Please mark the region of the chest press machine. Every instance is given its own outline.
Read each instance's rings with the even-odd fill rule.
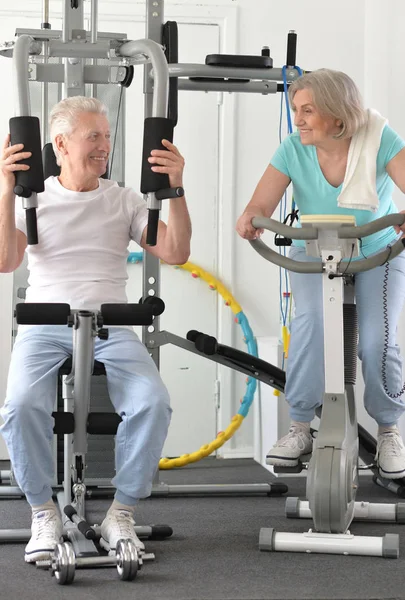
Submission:
[[[102,98],[103,88],[121,87],[121,93],[132,81],[135,66],[144,65],[144,98],[145,126],[141,186],[149,211],[148,235],[147,244],[154,245],[162,199],[180,195],[182,190],[169,190],[166,176],[151,171],[147,159],[151,149],[161,147],[160,140],[164,137],[171,140],[177,120],[177,90],[252,93],[266,96],[285,91],[287,85],[300,76],[300,70],[296,65],[297,32],[289,31],[287,41],[286,64],[281,68],[274,67],[268,46],[263,47],[260,56],[208,55],[204,64],[178,64],[177,22],[171,21],[164,22],[164,0],[145,0],[146,40],[129,41],[124,33],[98,32],[98,0],[90,0],[89,31],[84,26],[84,0],[61,0],[63,20],[61,31],[53,30],[49,22],[49,0],[43,0],[43,16],[41,29],[17,29],[15,41],[0,44],[0,55],[13,59],[13,80],[17,94],[15,130],[12,135],[14,144],[20,141],[34,154],[28,161],[32,169],[27,173],[37,172],[35,180],[20,179],[17,194],[23,196],[23,205],[26,210],[28,241],[33,244],[37,241],[36,220],[37,194],[43,191],[42,168],[39,151],[40,127],[43,143],[48,139],[47,121],[50,98],[54,95],[51,86],[58,86],[58,99],[79,94],[86,95],[90,87],[90,95]],[[161,481],[157,472],[151,495],[165,496],[180,495],[263,494],[269,496],[286,492],[286,486],[280,483],[181,485],[167,485]],[[159,315],[155,315],[153,326],[143,328],[142,340],[159,368],[160,348],[167,344],[173,344],[194,353],[200,354],[192,341],[160,329]],[[149,253],[145,253],[143,275],[143,298],[160,295],[160,261]],[[32,117],[28,84],[30,80],[41,84],[41,123]],[[15,486],[12,471],[0,471],[0,496],[22,495]],[[99,469],[100,461],[89,459],[88,474],[102,486],[100,475],[110,480],[113,469],[111,455],[108,463],[112,470]],[[122,159],[109,167],[109,176],[120,182],[125,181]],[[59,174],[49,164],[50,147],[48,143],[43,150],[44,170],[47,175]],[[118,113],[115,141],[123,137],[123,121]],[[223,363],[242,372],[251,373],[238,361]],[[17,130],[31,131],[28,137],[20,137]],[[63,479],[63,468],[62,472],[55,484],[60,485]],[[125,150],[122,142],[118,152],[122,156]],[[213,357],[216,362],[222,364],[221,358]],[[96,443],[91,438],[90,449]],[[106,408],[111,405],[106,397]],[[100,391],[106,393],[99,382]]]
[[[260,239],[249,242],[262,257],[279,266],[299,273],[322,273],[323,291],[325,388],[319,430],[308,467],[307,484],[307,502],[291,497],[286,500],[286,517],[313,518],[314,529],[302,534],[277,532],[271,528],[261,528],[259,546],[261,551],[317,552],[335,554],[353,554],[397,558],[399,553],[399,535],[387,533],[383,538],[352,536],[349,529],[353,519],[399,522],[405,522],[405,504],[375,504],[355,501],[358,484],[358,463],[359,449],[354,388],[357,362],[357,321],[352,277],[357,273],[381,266],[404,250],[405,239],[400,239],[390,248],[371,257],[352,261],[358,254],[358,239],[391,226],[404,224],[404,214],[394,214],[383,217],[363,226],[356,227],[354,217],[323,215],[301,216],[302,228],[292,228],[271,219],[253,218],[253,227],[266,229],[288,238],[306,240],[307,255],[321,257],[317,262],[298,262],[281,255],[271,249]],[[277,472],[293,472],[288,468],[278,467]]]

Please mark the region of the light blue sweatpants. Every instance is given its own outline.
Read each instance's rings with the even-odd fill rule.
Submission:
[[[291,419],[308,423],[313,419],[316,407],[321,405],[324,391],[323,317],[322,302],[322,274],[302,274],[290,272],[291,287],[295,305],[295,317],[291,325],[291,335],[286,376],[285,396],[290,406]],[[355,275],[355,290],[359,332],[358,355],[362,362],[362,371],[365,384],[364,405],[367,412],[380,425],[395,425],[405,409],[405,394],[397,398],[391,398],[384,389],[382,374],[382,366],[386,333],[384,319],[383,290],[386,265]],[[396,339],[398,322],[405,298],[405,252],[389,262],[388,281],[386,288],[387,305],[386,314],[389,326],[389,337],[386,346],[386,358],[385,371],[388,390],[391,395],[397,394],[402,389],[402,361]],[[299,261],[319,260],[307,256],[304,248],[291,246],[289,257]]]
[[[54,469],[53,444],[53,432],[54,420],[51,416],[55,403],[58,369],[72,352],[72,329],[65,326],[46,326],[31,326],[18,332],[13,350],[9,372],[5,405],[0,411],[5,423],[1,428],[10,456],[16,480],[31,505],[42,505],[51,498]],[[150,355],[133,330],[121,328],[109,328],[109,340],[95,339],[95,359],[105,364],[109,395],[116,412],[122,417],[116,436],[116,474],[111,483],[116,487],[116,500],[132,506],[140,498],[149,496],[170,421],[171,411],[168,392]]]

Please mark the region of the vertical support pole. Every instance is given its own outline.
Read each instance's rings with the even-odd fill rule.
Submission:
[[[75,431],[73,445],[73,453],[85,455],[87,451],[87,424],[90,405],[91,377],[94,361],[93,312],[81,310],[77,313],[74,328],[73,359],[74,385],[74,405]]]
[[[73,434],[64,434],[64,471],[63,490],[64,494],[63,507],[71,503],[72,493],[72,477],[73,455]],[[62,375],[62,387],[64,403],[64,411],[72,413],[74,412],[74,376],[70,375]]]
[[[91,43],[95,43],[97,42],[97,38],[98,16],[98,0],[91,0]]]
[[[150,39],[161,44],[162,28],[164,21],[164,0],[146,0],[146,38]],[[143,298],[149,296],[149,291],[153,291],[156,296],[160,296],[160,265],[159,260],[144,250],[143,271]],[[160,368],[160,347],[151,345],[155,337],[160,331],[160,317],[156,316],[153,322],[154,332],[148,331],[148,327],[144,326],[142,330],[142,340],[148,350],[158,369]],[[153,83],[150,77],[151,64],[146,64],[144,68],[144,87],[145,101],[144,106],[145,118],[151,116],[152,112],[152,103]],[[159,471],[158,467],[153,480],[153,488],[158,488],[160,484]]]
[[[31,109],[29,89],[28,71],[29,51],[32,38],[26,35],[21,35],[16,41],[13,54],[12,70],[13,76],[13,86],[15,97],[15,116],[31,116]]]
[[[146,0],[146,38],[161,44],[162,27],[164,20],[164,0]],[[144,251],[143,270],[143,298],[151,295],[160,296],[160,266],[159,259]],[[155,336],[160,332],[160,316],[154,317],[153,327],[155,331],[149,332],[147,326],[143,326],[142,340],[153,359],[158,369],[160,365],[160,349],[154,345]],[[144,93],[145,97],[144,108],[145,118],[152,116],[153,82],[149,75],[152,68],[150,64],[146,64],[144,68]]]
[[[91,0],[91,28],[90,26],[91,34],[91,43],[96,43],[98,35],[98,0]],[[97,90],[96,84],[91,84],[91,96],[96,98]],[[91,59],[91,65],[97,65],[97,59]]]
[[[48,109],[49,89],[48,84],[45,80],[42,84],[41,93],[42,98],[41,107],[41,135],[42,147],[48,142]],[[44,64],[48,64],[49,48],[49,44],[46,40],[43,45]]]
[[[63,97],[65,98],[77,95],[85,95],[85,88],[83,79],[84,66],[83,59],[75,58],[63,58],[65,67],[64,74]],[[64,0],[64,14],[62,36],[62,41],[65,43],[71,41],[75,36],[71,33],[75,30],[84,30],[84,21],[83,0],[79,0],[77,8],[72,8],[70,0]]]
[[[48,142],[48,111],[49,89],[48,82],[44,81],[41,87],[41,121],[40,125],[41,129],[41,136],[42,146]],[[49,20],[49,0],[43,0],[43,14],[41,26],[41,29],[52,29]],[[44,64],[48,64],[49,54],[49,41],[43,41],[43,60]]]
[[[345,390],[344,375],[344,351],[343,328],[343,282],[342,277],[335,277],[330,280],[329,275],[337,272],[337,266],[341,260],[341,253],[337,251],[333,252],[322,251],[322,260],[327,269],[322,273],[323,283],[323,305],[324,327],[324,333],[325,389],[325,394],[344,394]],[[332,261],[328,258],[333,255]],[[329,270],[328,271],[328,267],[333,267]]]

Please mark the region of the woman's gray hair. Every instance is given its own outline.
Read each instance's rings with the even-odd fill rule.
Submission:
[[[341,131],[333,137],[337,139],[351,138],[367,121],[367,114],[364,108],[362,98],[359,89],[351,78],[346,74],[342,72],[328,69],[319,69],[300,77],[291,84],[288,91],[290,103],[293,107],[293,102],[295,94],[299,90],[307,89],[311,91],[314,105],[320,114],[324,116],[329,116],[342,121]]]
[[[56,146],[55,139],[57,135],[62,135],[68,137],[73,133],[76,123],[79,114],[83,112],[91,112],[107,116],[108,112],[107,108],[102,102],[95,98],[80,96],[74,96],[63,99],[52,108],[49,119],[50,131],[50,135],[54,152],[56,157],[56,161],[59,166],[61,165],[60,156]]]

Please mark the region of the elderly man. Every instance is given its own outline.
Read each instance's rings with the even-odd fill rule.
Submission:
[[[18,162],[30,155],[21,144],[11,146],[7,137],[0,161],[0,273],[13,272],[21,263],[25,251],[28,255],[29,282],[27,302],[65,302],[75,309],[97,310],[103,302],[123,303],[127,301],[125,290],[127,249],[130,239],[169,264],[181,264],[187,261],[190,251],[191,226],[185,197],[170,200],[168,223],[159,222],[157,242],[153,248],[146,245],[147,213],[145,202],[131,188],[120,188],[115,182],[100,178],[106,171],[110,150],[110,130],[105,106],[94,98],[73,97],[60,101],[50,113],[50,129],[53,146],[61,172],[59,177],[49,177],[45,183],[45,190],[38,198],[38,245],[28,247],[24,215],[14,196],[15,172],[30,168]],[[32,536],[25,550],[25,561],[34,562],[48,557],[62,535],[62,523],[52,498],[53,464],[53,409],[58,369],[72,352],[72,331],[64,326],[20,326],[11,359],[5,405],[0,412],[5,422],[1,429],[8,448],[16,479],[32,508]],[[109,339],[95,341],[95,359],[105,363],[110,397],[116,411],[122,418],[116,437],[116,474],[112,482],[116,489],[115,498],[101,526],[102,544],[107,550],[114,549],[119,538],[132,538],[139,549],[144,547],[134,531],[134,512],[138,499],[149,495],[169,425],[171,412],[168,393],[148,352],[131,328],[111,328]],[[168,174],[171,187],[182,186],[184,160],[175,146],[166,140],[161,140],[166,150],[153,150],[149,159],[153,171]]]

